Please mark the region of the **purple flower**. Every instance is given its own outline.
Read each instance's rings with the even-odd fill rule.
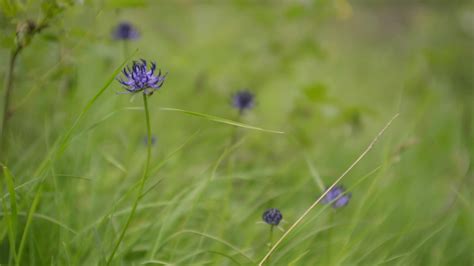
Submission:
[[[151,145],[154,145],[155,144],[157,139],[156,136],[152,135],[151,138]],[[148,136],[144,136],[143,138],[143,142],[146,146],[148,143]]]
[[[232,104],[235,108],[239,109],[240,114],[241,113],[246,110],[252,109],[254,107],[255,103],[254,98],[254,94],[247,90],[242,90],[235,93],[232,98]]]
[[[347,205],[348,204],[351,197],[351,193],[345,193],[345,190],[343,186],[335,186],[326,194],[322,201],[322,202],[326,204],[331,203],[333,208],[339,208]]]
[[[263,213],[262,218],[267,224],[274,225],[278,225],[282,219],[283,217],[281,213],[278,209],[274,208],[270,208]]]
[[[139,34],[137,30],[131,23],[127,22],[120,22],[116,27],[113,32],[113,35],[114,39],[119,40],[134,40],[138,39],[140,35]]]
[[[136,93],[142,91],[147,95],[151,95],[163,85],[166,75],[161,76],[161,70],[159,70],[158,74],[155,74],[156,64],[152,62],[149,70],[148,68],[147,61],[142,59],[139,61],[133,61],[132,67],[127,66],[122,70],[123,78],[117,78],[117,79],[124,87],[124,89],[128,91],[123,93]]]

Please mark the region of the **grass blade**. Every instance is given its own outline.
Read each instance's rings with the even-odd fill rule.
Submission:
[[[73,234],[77,234],[77,232],[76,231],[65,224],[51,217],[38,213],[36,213],[32,216],[35,218],[50,222],[51,223],[63,228],[64,229],[72,233]],[[18,216],[25,217],[28,215],[24,212],[20,212],[19,211]],[[8,215],[8,213],[4,212],[0,212],[0,216],[7,217]]]
[[[18,212],[17,208],[15,188],[14,183],[14,179],[11,173],[6,166],[3,166],[3,171],[10,199],[10,213],[7,209],[6,205],[4,201],[2,201],[4,211],[7,215],[5,216],[8,227],[8,233],[11,253],[16,262],[16,237],[18,221]]]
[[[35,194],[32,204],[28,213],[26,223],[21,239],[17,257],[16,264],[17,266],[21,265],[21,261],[23,252],[25,247],[28,230],[31,225],[36,208],[40,200],[42,193],[44,182],[40,182],[37,192]]]
[[[171,239],[183,234],[193,234],[197,235],[213,240],[222,244],[230,248],[245,258],[251,263],[255,263],[255,261],[248,255],[237,247],[230,243],[218,237],[205,233],[200,232],[195,230],[186,229],[177,232],[172,235],[166,240],[165,240],[163,244]]]
[[[4,242],[3,241],[5,234],[7,234],[9,243],[11,256],[10,259],[10,264],[12,257],[16,262],[16,248],[15,237],[13,232],[13,228],[11,220],[12,220],[6,203],[5,200],[0,198],[1,203],[4,211],[3,216],[3,220],[2,222],[6,223],[6,227],[2,225],[3,232],[0,232],[0,241]]]
[[[160,108],[160,110],[167,111],[172,111],[179,112],[198,117],[206,119],[215,122],[234,126],[243,128],[248,129],[278,134],[284,134],[284,132],[275,130],[264,129],[259,127],[249,125],[238,122],[223,118],[215,116],[197,112],[174,108]]]
[[[12,218],[13,228],[14,232],[16,232],[17,219],[18,213],[16,202],[16,195],[14,183],[14,179],[11,173],[6,166],[3,166],[3,172],[5,177],[8,190],[10,198],[11,220]]]

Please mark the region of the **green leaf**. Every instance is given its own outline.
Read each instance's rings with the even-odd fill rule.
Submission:
[[[195,116],[206,119],[211,121],[230,125],[244,128],[266,132],[279,134],[283,134],[285,133],[281,131],[264,129],[259,127],[249,125],[219,117],[201,113],[190,111],[174,108],[160,108],[161,110],[166,111],[172,111],[181,112],[186,114]]]

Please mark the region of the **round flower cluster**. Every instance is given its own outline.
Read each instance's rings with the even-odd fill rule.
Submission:
[[[274,208],[270,208],[263,213],[262,218],[267,224],[274,225],[278,225],[282,219],[283,217],[281,213],[278,209]]]

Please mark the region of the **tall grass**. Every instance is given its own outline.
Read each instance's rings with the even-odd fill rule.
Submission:
[[[67,5],[15,60],[14,92],[9,104],[15,112],[8,124],[8,157],[1,160],[0,265],[412,265],[472,265],[474,245],[472,190],[472,115],[470,115],[472,38],[468,21],[472,3],[459,1],[440,6],[434,3],[377,4],[321,1],[273,3],[214,3],[107,1],[103,3],[74,1],[75,5]],[[120,86],[114,79],[125,64],[137,58],[155,59],[171,73],[163,87],[144,106],[139,96],[115,95]],[[15,44],[16,22],[43,17],[50,8],[33,1],[0,1],[0,59],[6,63]],[[338,209],[320,203],[326,190],[340,182],[352,196],[348,205]],[[141,38],[124,44],[110,39],[111,30],[122,20],[130,21],[139,29]],[[255,93],[255,107],[241,115],[229,101],[234,92],[245,88]],[[269,208],[278,208],[284,216],[279,229],[273,227],[269,249],[269,226],[262,222],[262,213]],[[373,136],[394,112],[401,115],[375,146]],[[0,73],[10,72],[7,63],[0,64]],[[124,50],[137,51],[124,59]],[[354,156],[371,143],[355,162]],[[6,83],[8,74],[0,77]]]

